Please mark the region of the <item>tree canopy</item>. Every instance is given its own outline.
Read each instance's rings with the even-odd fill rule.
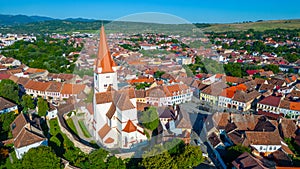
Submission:
[[[43,99],[44,98],[39,98],[37,103],[38,109],[38,115],[41,116],[46,116],[47,112],[49,109],[48,102]]]
[[[149,109],[143,112],[142,113],[140,119],[145,128],[146,128],[153,131],[153,130],[157,128],[159,124],[159,120],[157,111],[155,107],[150,107]]]
[[[16,117],[16,116],[15,112],[8,112],[10,113],[5,113],[0,115],[0,140],[5,140],[12,137],[11,132],[10,125],[14,120]]]
[[[145,153],[142,160],[139,164],[139,166],[147,169],[154,168],[179,168],[177,169],[186,168],[191,168],[197,166],[203,162],[202,152],[198,146],[184,145],[184,143],[180,140],[174,139],[173,141],[167,142],[163,145],[155,145],[153,148],[152,146],[150,151]]]
[[[27,95],[23,95],[22,97],[22,101],[21,104],[26,112],[28,109],[34,109],[35,108],[34,101],[31,97],[32,96]]]
[[[35,148],[31,148],[28,152],[24,154],[23,158],[18,162],[14,163],[14,168],[33,169],[42,169],[40,168],[55,169],[62,168],[61,162],[59,157],[57,157],[50,147],[46,146],[42,146]]]
[[[7,79],[3,79],[2,81],[1,79],[0,86],[0,96],[4,97],[5,98],[15,102],[15,103],[19,103],[19,87],[16,83],[11,80]]]

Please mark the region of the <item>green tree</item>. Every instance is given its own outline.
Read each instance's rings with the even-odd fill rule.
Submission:
[[[237,77],[242,77],[242,68],[240,63],[227,63],[229,64],[224,64],[224,67],[226,75]]]
[[[166,73],[163,71],[156,71],[154,74],[154,78],[161,78],[162,75]]]
[[[143,161],[139,163],[139,166],[148,169],[158,169],[162,168],[165,169],[169,169],[174,168],[172,162],[173,160],[170,155],[167,151],[166,151],[162,153],[154,156],[146,157],[141,160]]]
[[[4,98],[8,99],[17,103],[19,103],[19,86],[11,80],[7,79],[5,79],[0,82],[0,96],[4,97]]]
[[[22,101],[21,104],[25,110],[26,111],[29,109],[34,109],[35,108],[34,101],[31,97],[32,96],[27,95],[23,95],[22,97]]]
[[[202,156],[202,153],[199,147],[197,146],[186,145],[184,148],[184,152],[177,156],[178,157],[174,160],[176,161],[176,166],[178,166],[178,168],[190,168],[195,167],[202,163],[204,160]]]
[[[279,73],[280,70],[278,65],[270,64],[268,65],[266,65],[262,68],[267,71],[271,71],[275,74]]]
[[[155,107],[150,107],[149,109],[143,112],[142,111],[141,117],[141,121],[145,128],[146,128],[152,131],[158,127],[159,123],[158,113]]]
[[[105,165],[107,165],[107,169],[125,169],[126,167],[126,166],[123,160],[114,156],[110,156],[107,160],[107,164]]]
[[[11,132],[10,125],[14,120],[16,117],[16,116],[15,112],[8,112],[10,113],[1,114],[0,117],[0,140],[5,140],[9,138],[12,138]]]
[[[88,169],[101,168],[106,168],[107,165],[106,164],[104,161],[107,157],[108,156],[108,152],[103,149],[97,149],[90,153],[87,158],[83,161],[81,162],[80,167],[84,169]]]
[[[141,162],[140,161],[139,166],[147,169],[148,168],[170,168],[174,169],[189,168],[196,167],[204,161],[204,158],[202,157],[202,153],[199,147],[197,146],[185,145],[181,143],[183,142],[176,139],[174,140],[176,141],[171,140],[173,141],[167,142],[173,146],[158,145],[151,147],[150,151],[143,154],[143,158]],[[167,148],[172,148],[168,150]],[[175,146],[173,144],[174,144],[175,142]]]
[[[44,98],[39,98],[37,103],[38,109],[38,115],[41,116],[46,116],[47,112],[49,109],[48,102],[43,99]]]
[[[61,162],[59,157],[57,157],[50,147],[46,146],[42,146],[35,148],[31,148],[23,157],[19,164],[21,166],[16,166],[25,169],[39,169],[43,168],[52,169],[62,168]]]

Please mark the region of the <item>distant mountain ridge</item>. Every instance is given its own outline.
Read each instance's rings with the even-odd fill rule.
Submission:
[[[17,25],[30,23],[46,21],[57,20],[75,21],[86,22],[88,22],[97,21],[93,19],[78,18],[75,18],[59,19],[49,17],[41,16],[36,16],[18,15],[10,15],[0,14],[0,25]]]

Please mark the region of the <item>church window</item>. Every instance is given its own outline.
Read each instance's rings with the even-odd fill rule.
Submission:
[[[106,78],[110,78],[110,76],[106,76]]]
[[[104,87],[107,87],[107,84],[104,84]]]

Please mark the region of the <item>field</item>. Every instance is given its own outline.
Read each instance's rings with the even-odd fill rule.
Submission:
[[[274,29],[278,28],[285,29],[300,29],[300,19],[296,19],[298,20],[278,20],[270,21],[254,22],[246,23],[226,24],[213,24],[209,27],[207,27],[200,30],[207,31],[221,32],[228,31],[242,31],[250,29],[253,29],[259,31],[263,31],[269,29]]]

